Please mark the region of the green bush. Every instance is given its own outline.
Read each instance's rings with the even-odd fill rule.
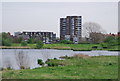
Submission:
[[[2,39],[2,45],[5,46],[11,46],[12,44],[12,42],[8,39]]]
[[[23,41],[21,42],[21,46],[27,46],[27,42]]]
[[[13,41],[13,43],[21,43],[23,40],[23,38],[21,37],[15,37]]]
[[[36,49],[37,48],[39,49],[43,47],[43,42],[42,41],[38,41],[36,45]]]
[[[57,58],[54,58],[54,60],[57,60]]]
[[[28,41],[29,44],[33,44],[34,43],[34,39],[32,38],[31,37]]]
[[[9,34],[11,33],[7,33],[4,32],[0,33],[0,45],[5,46],[11,46],[13,42],[13,37]]]
[[[35,38],[31,38],[27,41],[29,44],[33,44],[37,43],[38,40]]]
[[[92,44],[89,42],[80,42],[77,44]]]
[[[97,49],[99,47],[97,46],[92,46],[92,48]]]
[[[60,43],[67,44],[73,44],[73,42],[68,40],[61,40]]]
[[[106,43],[102,43],[100,44],[102,48],[108,48],[108,45]]]
[[[58,65],[64,66],[65,65],[65,61],[64,63],[63,60],[54,59],[50,59],[48,60],[44,63],[49,64],[47,65],[53,67],[56,66],[60,66]]]
[[[53,66],[51,67],[57,66],[60,64],[54,63],[48,63],[48,66]]]
[[[112,37],[111,36],[107,37],[104,41],[108,46],[111,46],[118,45],[118,41],[116,37]]]
[[[2,46],[2,37],[0,37],[0,46]]]
[[[118,38],[117,36],[117,42],[119,46],[120,44],[120,35]]]
[[[20,66],[20,69],[25,69],[25,67],[24,66]]]
[[[44,61],[43,63],[42,59],[38,59],[38,64],[40,65],[44,65]]]

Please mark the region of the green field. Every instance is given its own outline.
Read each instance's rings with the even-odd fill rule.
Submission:
[[[3,70],[3,74],[2,78],[5,79],[117,79],[118,77],[118,57],[116,56],[95,56],[97,57],[93,56],[95,57],[81,58],[76,57],[72,58],[68,58],[64,60],[54,60],[51,62],[59,62],[64,63],[64,66],[44,67],[34,69],[18,70]]]
[[[89,50],[87,51],[92,50],[117,50],[115,51],[119,50],[118,47],[118,45],[111,46],[107,48],[104,48],[100,45],[102,44],[44,44],[43,48],[52,49],[61,49],[66,50],[64,49],[70,50],[81,51],[85,51]],[[96,46],[98,47],[96,48],[91,48],[95,46]]]
[[[107,48],[104,48],[101,46],[101,44],[44,44],[44,46],[42,47],[42,49],[59,49],[60,50],[90,51],[90,50],[112,50],[112,51],[119,51],[119,49],[118,49],[118,45],[111,46]],[[32,48],[33,49],[36,48],[36,44],[29,44],[27,46],[21,46],[21,44],[16,44],[14,43],[14,44],[12,44],[12,46],[6,46],[4,48],[23,48],[24,49],[24,47],[26,48]],[[92,48],[92,47],[97,46],[97,48]],[[3,47],[2,48],[3,48]]]

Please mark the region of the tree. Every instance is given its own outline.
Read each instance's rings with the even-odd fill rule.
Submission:
[[[104,31],[101,26],[97,23],[93,22],[86,22],[85,24],[84,22],[83,29],[85,33],[84,32],[85,37],[89,37],[90,41],[93,43],[100,43],[104,41],[104,34],[102,33],[105,33],[105,29]]]
[[[42,41],[38,40],[40,41],[37,41],[36,47],[39,49],[43,47],[43,45],[44,45]]]
[[[104,34],[100,33],[92,32],[92,34],[91,32],[89,37],[91,42],[94,43],[102,43],[103,42],[105,38]]]
[[[0,46],[2,46],[2,37],[0,37]]]
[[[105,29],[104,31],[101,26],[97,23],[93,22],[87,22],[83,24],[83,29],[84,33],[82,33],[86,36],[84,37],[89,37],[90,33],[96,32],[97,33],[105,33]]]
[[[118,45],[120,45],[120,36],[118,36],[117,39]]]
[[[20,43],[24,40],[23,39],[22,37],[14,37],[14,41],[12,42],[16,43]]]
[[[105,38],[107,39],[104,40],[105,43],[113,43],[115,39],[115,37],[109,36]]]
[[[12,44],[12,43],[10,39],[6,39],[2,38],[2,46],[11,46]]]
[[[120,39],[115,37],[109,36],[105,38],[104,42],[109,46],[115,45],[119,44],[118,39]]]
[[[37,38],[30,38],[28,41],[29,44],[32,44],[37,43]]]
[[[0,34],[0,45],[5,46],[11,46],[11,45],[13,41],[13,37],[9,34],[11,33],[7,33],[3,32]]]

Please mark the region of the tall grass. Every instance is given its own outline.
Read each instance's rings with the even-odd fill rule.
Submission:
[[[117,79],[118,77],[118,57],[116,56],[94,56],[96,57],[84,58],[71,58],[60,61],[57,60],[56,62],[55,61],[56,60],[52,61],[50,61],[55,63],[58,62],[58,63],[62,63],[65,65],[63,66],[46,67],[37,68],[35,69],[17,70],[13,70],[3,71],[3,78],[6,79]]]

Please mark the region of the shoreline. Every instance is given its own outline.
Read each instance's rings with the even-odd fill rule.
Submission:
[[[107,78],[116,78],[117,76],[117,72],[118,70],[116,66],[118,66],[118,61],[116,59],[119,57],[117,56],[100,56],[96,57],[83,57],[81,58],[83,59],[79,59],[82,57],[66,58],[65,60],[53,60],[53,59],[47,63],[50,64],[58,64],[58,65],[62,63],[64,65],[62,66],[54,66],[40,67],[32,69],[28,69],[12,70],[6,69],[2,71],[4,79],[13,79],[11,78],[17,79],[21,78],[22,79],[37,79],[35,78],[39,79],[44,78],[45,79],[49,78],[51,79],[55,79],[56,77],[56,79],[61,77],[61,79],[67,79],[65,78],[69,79],[69,76],[72,78],[70,79],[80,79],[84,78],[88,79],[84,76],[85,73],[88,78],[89,78],[94,75],[93,79],[97,78],[104,78],[104,76],[108,75]],[[45,76],[43,77],[43,75],[51,75],[54,77],[49,76]],[[69,74],[77,75],[75,76],[77,77],[75,77],[71,75],[71,77]],[[27,76],[28,72],[30,75],[31,76]],[[91,74],[86,74],[86,72],[89,73]],[[98,67],[97,69],[95,68]],[[80,75],[82,74],[83,76]],[[91,67],[92,66],[94,67]],[[102,76],[100,77],[99,76]]]
[[[118,49],[119,50],[109,49],[68,49],[56,48],[40,48],[43,49],[49,49],[62,50],[67,50],[80,51],[118,51],[119,53],[120,50]],[[39,49],[37,48],[25,47],[20,47],[22,46],[18,47],[13,47],[3,46],[1,47],[0,45],[0,49]]]

